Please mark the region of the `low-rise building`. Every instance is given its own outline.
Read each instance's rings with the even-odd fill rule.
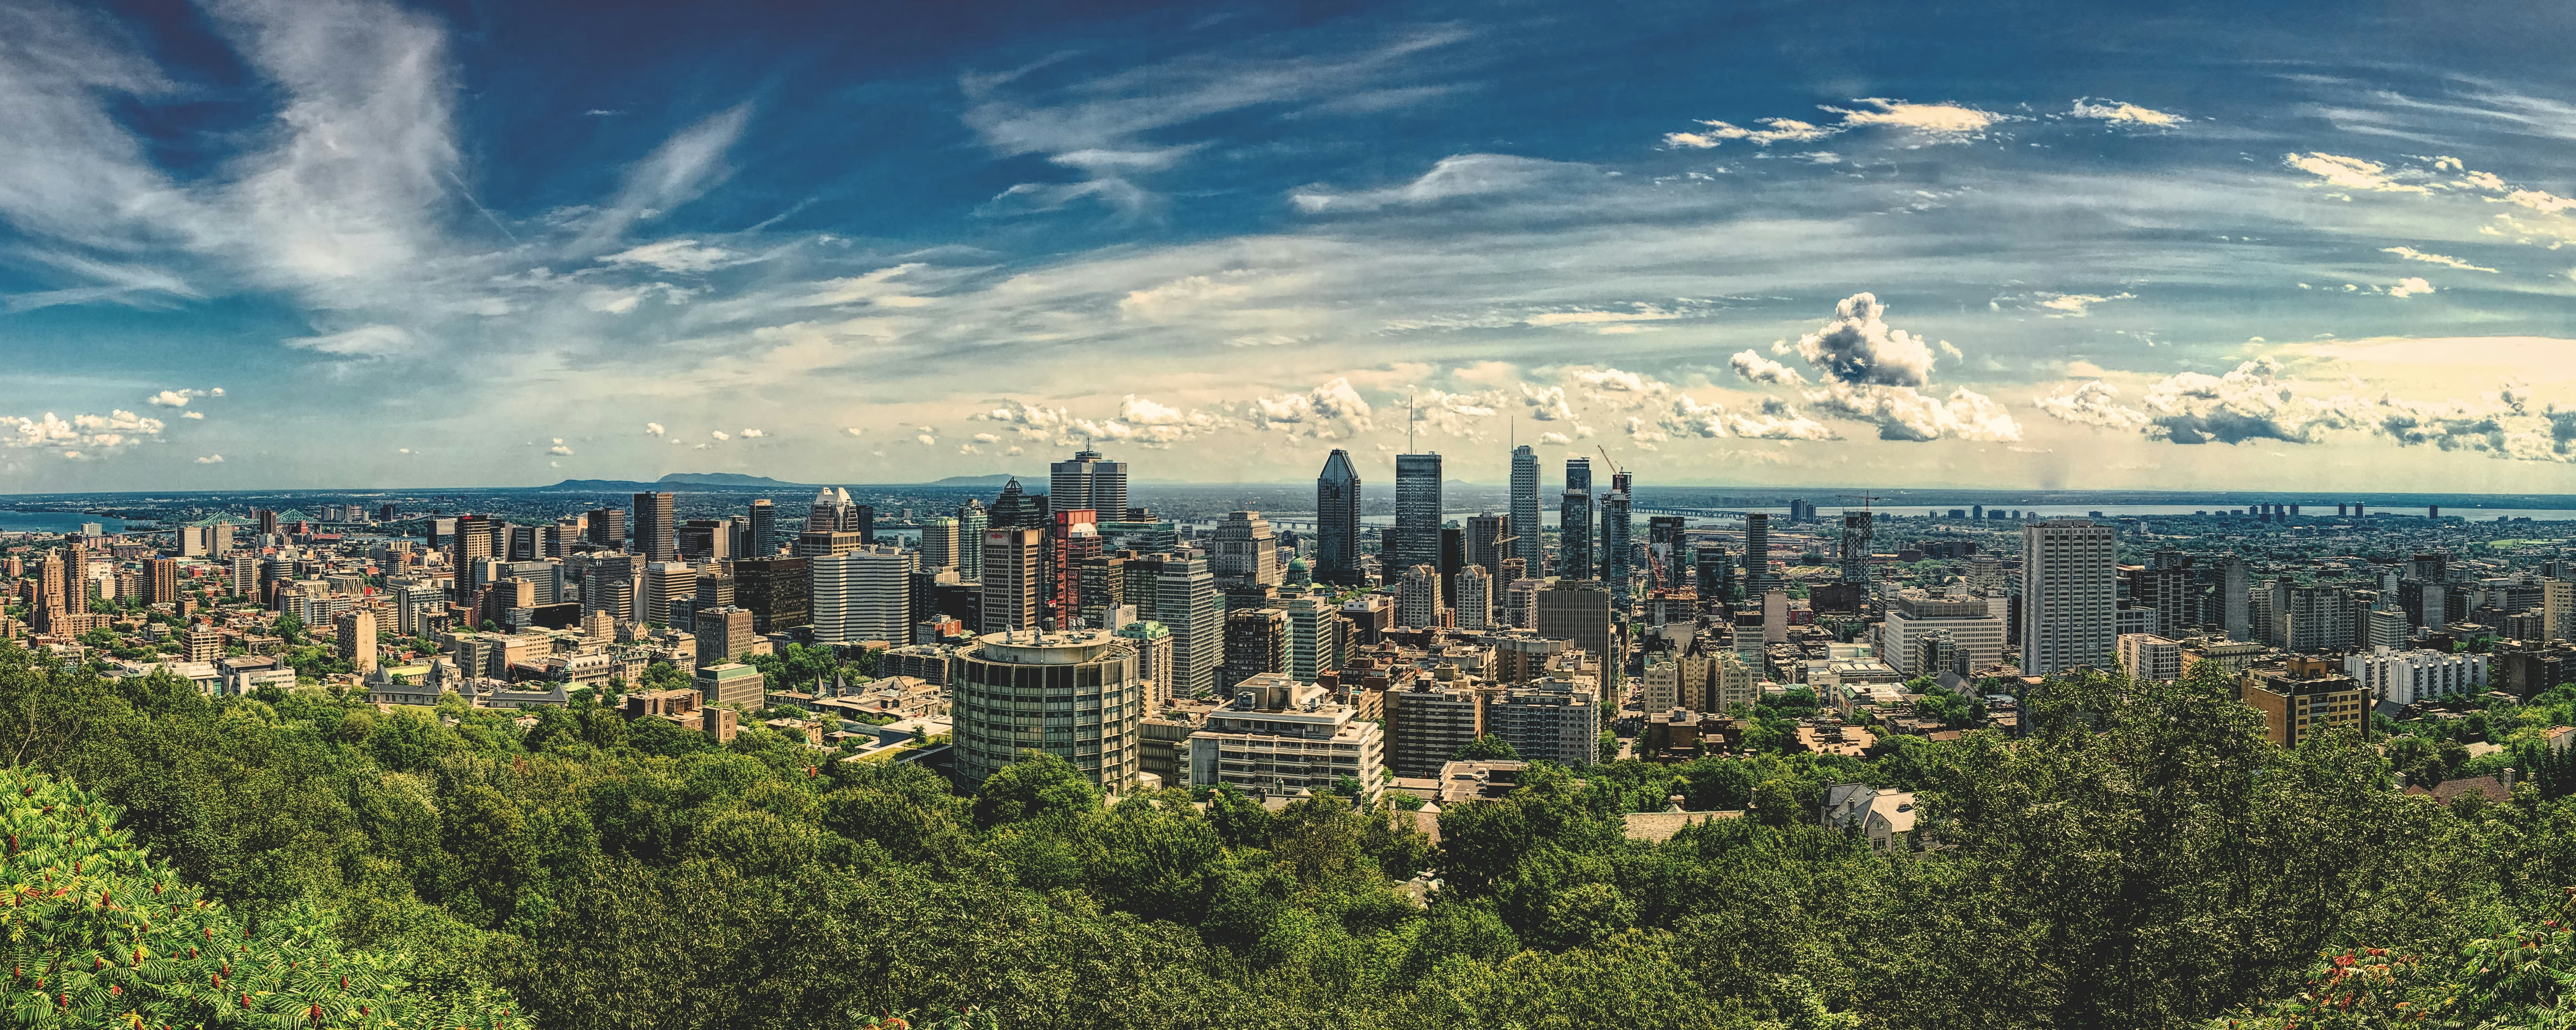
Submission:
[[[1378,724],[1358,718],[1354,707],[1333,701],[1327,691],[1314,684],[1298,683],[1284,672],[1260,674],[1234,686],[1233,696],[1210,712],[1204,727],[1188,736],[1189,772],[1191,786],[1211,786],[1221,783],[1256,792],[1285,795],[1304,790],[1320,796],[1354,784],[1361,798],[1374,800],[1384,781],[1383,738]]]
[[[1910,792],[1882,791],[1864,784],[1833,784],[1828,790],[1819,818],[1822,827],[1857,833],[1880,851],[1913,847],[1912,833],[1916,820],[1914,795]]]
[[[2285,665],[2249,668],[2239,678],[2240,698],[2263,714],[2269,740],[2288,748],[2331,729],[2349,729],[2367,735],[2372,698],[2357,679],[2341,672],[2330,658],[2293,657]]]
[[[2421,649],[2398,650],[2382,647],[2346,656],[2343,665],[2344,673],[2354,679],[2375,699],[2406,706],[2450,696],[2468,696],[2483,692],[2489,683],[2488,655],[2463,653],[2457,654]]]
[[[2132,677],[2142,680],[2169,681],[2179,679],[2183,672],[2182,649],[2177,642],[2152,634],[2134,633],[2119,636],[2118,657],[2122,667]]]
[[[728,662],[697,669],[693,684],[709,706],[732,706],[747,711],[756,710],[764,706],[765,678],[756,668],[745,664]]]

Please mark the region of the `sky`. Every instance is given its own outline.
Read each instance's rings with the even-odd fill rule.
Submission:
[[[1140,481],[1296,482],[1344,447],[1380,483],[1407,446],[1444,453],[1451,478],[1500,483],[1515,441],[1548,463],[1606,452],[1648,484],[2576,492],[2576,69],[2563,58],[2576,10],[2552,5],[2314,4],[1574,3],[399,4],[374,0],[0,0],[0,492],[515,485],[731,470],[799,482],[890,483],[1030,471],[1086,445],[1127,461]]]

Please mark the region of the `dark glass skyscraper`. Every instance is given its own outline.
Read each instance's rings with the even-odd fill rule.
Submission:
[[[735,557],[762,558],[773,556],[777,549],[775,531],[775,507],[771,500],[763,498],[751,501],[749,513],[749,527],[743,553]]]
[[[1543,575],[1540,505],[1540,468],[1534,452],[1528,445],[1520,445],[1512,452],[1509,514],[1513,531],[1517,534],[1513,555],[1524,560],[1523,568],[1533,577]],[[1498,581],[1495,586],[1497,591],[1509,585]]]
[[[1566,462],[1565,485],[1560,505],[1560,549],[1558,565],[1560,577],[1587,581],[1595,577],[1594,556],[1592,483],[1589,459],[1572,457]]]
[[[1396,523],[1399,552],[1395,568],[1398,572],[1419,565],[1441,566],[1442,480],[1442,460],[1439,454],[1401,454],[1396,457]]]
[[[1768,529],[1769,515],[1762,513],[1754,513],[1746,515],[1745,532],[1746,541],[1741,578],[1744,598],[1757,599],[1770,588]]]
[[[632,515],[633,550],[650,562],[668,562],[676,559],[676,526],[674,522],[674,495],[668,492],[634,493],[632,500]]]
[[[1316,557],[1312,576],[1320,582],[1344,586],[1364,585],[1358,561],[1361,505],[1361,481],[1345,449],[1333,449],[1317,479],[1317,506]]]

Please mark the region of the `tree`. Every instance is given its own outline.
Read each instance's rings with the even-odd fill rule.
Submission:
[[[1019,760],[988,777],[976,791],[973,812],[977,824],[988,828],[1001,824],[1034,820],[1060,819],[1099,807],[1099,789],[1062,757],[1049,753],[1024,749]]]
[[[1515,760],[1519,758],[1518,753],[1509,742],[1491,734],[1478,737],[1455,751],[1451,756],[1452,760],[1470,761]]]

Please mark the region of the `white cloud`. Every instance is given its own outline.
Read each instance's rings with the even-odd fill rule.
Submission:
[[[1853,102],[1864,106],[1858,109],[1822,108],[1844,115],[1844,126],[1884,126],[1908,129],[1923,135],[1946,140],[1966,139],[1984,130],[2006,116],[1961,105],[1946,103],[1925,104],[1879,98],[1860,98]]]
[[[864,427],[844,427],[843,432],[847,435],[853,437],[859,437],[864,435],[866,431]]]
[[[1472,153],[1442,158],[1421,176],[1403,185],[1381,190],[1336,193],[1312,186],[1293,191],[1289,199],[1301,212],[1312,214],[1374,211],[1390,208],[1420,206],[1480,198],[1577,188],[1599,179],[1601,173],[1585,165],[1498,154]]]
[[[1750,348],[1732,355],[1729,364],[1738,376],[1752,382],[1784,386],[1804,385],[1807,381],[1801,373],[1780,362],[1765,357]]]
[[[559,443],[547,449],[549,454],[564,456],[570,456],[575,452],[569,447]]]
[[[1681,313],[1641,304],[1629,311],[1599,310],[1573,310],[1544,312],[1531,315],[1522,320],[1524,324],[1537,327],[1673,320],[1685,317]]]
[[[389,358],[411,353],[427,346],[422,340],[406,329],[391,325],[373,324],[329,334],[283,340],[286,346],[328,354],[351,357]]]
[[[162,421],[118,408],[107,415],[80,414],[67,421],[50,412],[40,417],[0,416],[0,447],[20,449],[78,448],[80,454],[65,454],[69,457],[93,457],[98,452],[115,453],[158,438],[166,426]]]
[[[1373,409],[1345,377],[1337,377],[1310,391],[1255,397],[1246,416],[1256,428],[1282,431],[1292,436],[1304,436],[1322,439],[1348,439],[1373,429]]]
[[[752,438],[759,438],[767,435],[764,431],[754,428],[745,428],[740,431],[740,436],[747,439]]]
[[[2038,400],[2036,404],[2042,411],[2061,420],[2108,429],[2134,432],[2142,429],[2151,421],[2149,415],[2118,403],[2118,387],[2100,380],[2094,380]]]
[[[1573,442],[1566,434],[1554,431],[1548,431],[1541,434],[1539,442],[1543,444],[1557,446],[1568,446]]]
[[[2043,293],[2038,295],[2037,307],[2057,312],[2046,317],[2088,317],[2090,306],[2115,301],[2135,299],[2135,295],[2127,292],[2112,295],[2070,294]]]
[[[2391,172],[2386,165],[2357,158],[2312,152],[2286,154],[2283,160],[2286,165],[2318,177],[2322,182],[2308,184],[2367,191],[2429,193],[2429,186],[2401,179],[2422,177],[2406,172]]]
[[[211,454],[193,459],[194,463],[201,464],[218,464],[223,463],[225,459],[219,452],[215,454]]]
[[[1577,417],[1567,400],[1564,388],[1560,386],[1536,387],[1522,382],[1518,385],[1524,405],[1529,409],[1529,416],[1538,421],[1574,421]]]
[[[2402,299],[2416,295],[2434,292],[2434,288],[2425,279],[2418,277],[2406,277],[2387,289],[2388,295],[2395,298]]]
[[[2095,119],[2117,124],[2159,127],[2168,127],[2190,120],[2182,116],[2127,103],[2107,100],[2096,102],[2089,98],[2078,98],[2073,104],[2070,114],[2075,117]]]
[[[645,431],[646,435],[655,436],[660,436],[665,435],[666,431],[664,426],[657,422],[647,422],[645,425]]]
[[[1886,308],[1870,293],[1858,293],[1838,302],[1834,318],[1818,331],[1802,335],[1797,346],[1798,353],[1828,380],[1854,384],[1875,384],[1915,387],[1928,384],[1933,358],[1930,346],[1921,338],[1888,326],[1882,319]]]
[[[2393,254],[2405,259],[2442,265],[2461,270],[2496,273],[2497,269],[2478,266],[2458,258],[2432,253],[2423,252],[2407,246],[2384,247],[2381,252]]]
[[[582,303],[587,309],[596,313],[624,315],[633,312],[639,305],[645,290],[639,289],[595,289],[583,294]]]
[[[674,239],[641,245],[599,258],[602,263],[612,265],[642,265],[672,273],[703,273],[734,262],[740,255],[733,251],[710,245],[703,246],[693,239]]]
[[[1665,145],[1670,147],[1700,149],[1715,148],[1724,140],[1738,139],[1764,146],[1779,142],[1806,142],[1824,138],[1841,131],[1840,127],[1827,127],[1787,118],[1767,118],[1758,120],[1763,129],[1745,129],[1723,121],[1704,120],[1699,123],[1707,128],[1701,131],[1668,133],[1664,138]]]
[[[184,419],[195,420],[202,420],[206,417],[204,412],[195,410],[189,410],[181,413],[180,417]]]
[[[192,389],[181,389],[177,390],[164,390],[147,399],[147,403],[157,406],[184,407],[193,399],[200,397],[221,396],[221,389],[211,391]]]
[[[720,430],[712,430],[710,433],[710,438],[715,441],[726,441],[731,439],[730,435]]]

